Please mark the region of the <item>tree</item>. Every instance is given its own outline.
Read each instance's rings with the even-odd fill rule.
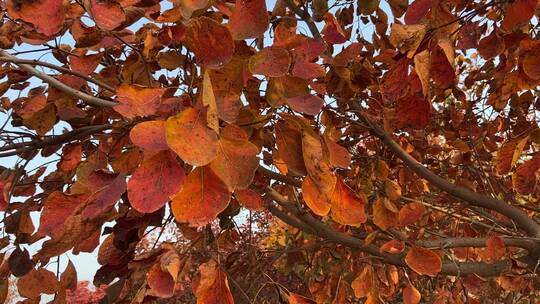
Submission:
[[[212,1],[104,0],[6,0],[1,3],[0,52],[4,118],[0,158],[18,159],[12,167],[2,169],[0,210],[4,211],[2,247],[10,251],[0,269],[2,278],[16,276],[19,294],[36,304],[43,294],[55,294],[54,303],[63,303],[77,286],[76,268],[70,263],[64,271],[51,272],[45,266],[68,252],[90,252],[99,247],[95,286],[107,285],[104,301],[111,303],[169,302],[226,303],[403,303],[532,303],[540,299],[537,277],[540,254],[540,234],[537,175],[540,166],[538,117],[540,76],[538,0],[415,0],[309,1],[277,0],[271,12],[263,0]],[[173,224],[181,231],[175,242],[148,243],[144,236],[155,229]],[[40,251],[30,254],[26,245],[42,241]],[[40,214],[37,230],[30,214]]]

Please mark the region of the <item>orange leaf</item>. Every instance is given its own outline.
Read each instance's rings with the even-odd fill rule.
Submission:
[[[540,155],[536,155],[531,159],[526,161],[518,167],[512,175],[512,183],[514,190],[520,194],[527,195],[532,193],[537,183],[536,174],[540,167]]]
[[[147,151],[152,152],[156,152],[169,149],[166,139],[165,125],[165,121],[157,120],[153,121],[145,121],[138,124],[133,127],[130,132],[130,138],[133,144]]]
[[[169,117],[165,124],[167,142],[171,149],[177,153],[184,162],[194,166],[203,166],[211,162],[217,157],[218,151],[218,138],[216,133],[207,127],[206,118],[203,111],[193,108],[189,108],[175,116]]]
[[[336,183],[336,185],[331,197],[332,204],[331,213],[332,218],[337,222],[343,225],[359,226],[361,224],[366,222],[367,218],[365,212],[365,200],[356,195],[339,177]]]
[[[219,140],[219,145],[217,157],[208,165],[224,183],[228,186],[230,191],[232,192],[237,189],[244,189],[248,187],[252,181],[259,163],[259,159],[257,156],[259,149],[252,143],[246,140],[242,140],[224,137]]]
[[[219,69],[228,63],[232,58],[234,51],[234,43],[231,34],[227,28],[213,19],[203,16],[190,20],[186,34],[185,41],[188,48],[195,54],[196,62],[210,69]]]
[[[329,212],[331,207],[331,203],[328,194],[322,193],[318,187],[314,183],[310,177],[306,177],[302,184],[302,192],[303,198],[308,207],[316,214],[320,216],[326,216]]]
[[[497,152],[496,161],[496,165],[497,173],[501,175],[508,173],[515,164],[520,157],[523,150],[528,140],[528,136],[524,136],[526,137],[516,138],[505,143],[501,146]]]
[[[408,25],[396,24],[392,24],[390,39],[390,41],[394,47],[398,48],[400,52],[406,54],[410,58],[412,58],[423,39],[425,34],[426,34],[427,28],[426,26],[422,24]]]
[[[324,153],[321,138],[306,127],[302,133],[302,149],[304,162],[308,175],[321,192],[326,193],[330,193],[336,184],[336,177],[331,169],[330,163]]]
[[[159,261],[152,266],[147,274],[147,282],[150,288],[151,289],[147,292],[151,295],[162,298],[169,298],[174,295],[174,291],[175,283],[171,275],[162,269]]]
[[[397,240],[390,240],[382,245],[378,250],[382,253],[387,252],[385,253],[395,254],[400,253],[405,249],[405,245],[403,241]]]
[[[367,296],[371,292],[373,284],[373,275],[371,266],[367,265],[363,268],[361,273],[355,278],[351,284],[351,286],[353,289],[354,293],[357,298],[362,298]]]
[[[15,19],[21,19],[26,22],[33,24],[37,31],[47,36],[51,36],[59,32],[63,26],[65,18],[65,9],[62,0],[47,0],[25,1],[10,0],[6,2],[6,7],[9,15]]]
[[[261,195],[254,191],[249,189],[243,189],[241,190],[236,190],[235,192],[235,196],[241,205],[245,207],[254,211],[259,211],[263,210],[263,201]]]
[[[91,0],[91,13],[94,20],[97,26],[101,29],[110,31],[114,30],[122,24],[125,20],[126,16],[121,6],[115,1],[109,1]]]
[[[404,304],[416,304],[420,303],[421,297],[421,295],[419,291],[410,283],[409,282],[405,288],[403,288],[403,300]]]
[[[134,209],[142,213],[151,213],[156,211],[163,207],[168,200],[170,196],[178,192],[181,188],[185,180],[185,174],[183,169],[177,161],[175,156],[170,151],[162,151],[143,162],[140,167],[136,169],[129,181],[127,187],[128,197],[131,204]]]
[[[350,164],[351,160],[351,155],[348,150],[331,139],[328,132],[326,132],[323,137],[324,142],[326,147],[325,147],[328,152],[328,156],[329,160],[333,167],[348,168]]]
[[[413,203],[409,203],[402,207],[399,211],[399,221],[400,225],[405,226],[412,224],[421,218],[423,214],[424,214],[426,210],[425,206],[421,203],[417,202],[411,202]]]
[[[248,66],[251,73],[263,75],[269,77],[279,77],[285,75],[289,70],[291,63],[291,57],[288,50],[280,47],[267,47],[258,52],[250,57]]]
[[[219,69],[209,70],[209,73],[216,102],[219,118],[229,123],[233,123],[237,120],[241,106],[240,99],[244,85],[245,59],[235,56],[223,68]]]
[[[398,200],[401,196],[401,188],[399,184],[393,180],[387,179],[384,185],[385,189],[385,193],[388,197],[390,200],[394,201]]]
[[[300,295],[299,294],[291,293],[289,296],[289,301],[288,299],[289,304],[316,304],[316,302],[310,299]]]
[[[441,271],[442,267],[442,262],[440,257],[436,253],[431,250],[425,248],[419,247],[412,247],[407,254],[405,258],[405,261],[408,266],[417,273],[421,275],[426,275],[434,277]]]
[[[537,0],[518,0],[507,4],[505,16],[502,22],[501,27],[504,31],[511,32],[516,30],[520,28],[529,23],[529,22],[534,15],[538,2]]]
[[[172,212],[178,222],[186,222],[193,226],[202,226],[211,222],[228,206],[231,195],[227,186],[209,167],[197,167],[189,174],[180,192],[173,197],[171,206]]]
[[[235,304],[229,287],[226,273],[218,268],[215,261],[212,260],[199,266],[199,270],[201,277],[195,293],[197,300],[197,304]]]
[[[506,247],[502,238],[498,236],[490,236],[486,241],[486,248],[480,252],[480,257],[485,261],[489,263],[495,262],[503,258],[506,254]]]
[[[136,85],[122,85],[118,88],[117,97],[119,104],[114,107],[115,111],[116,111],[125,117],[132,119],[136,117],[143,117],[157,114],[158,109],[161,102],[161,96],[165,90],[161,88],[147,88]]]
[[[234,40],[241,40],[253,38],[258,38],[263,36],[269,26],[269,19],[265,0],[237,0],[228,24],[231,33]]]
[[[393,212],[386,208],[384,200],[389,200],[383,196],[382,198],[378,198],[375,202],[373,206],[373,223],[383,230],[386,230],[393,227],[397,226],[398,214]]]

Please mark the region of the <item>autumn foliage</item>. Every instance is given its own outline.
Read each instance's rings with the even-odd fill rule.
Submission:
[[[261,0],[4,0],[0,2],[0,107],[2,114],[0,157],[7,166],[0,171],[0,209],[2,216],[0,303],[9,296],[8,278],[16,281],[17,293],[27,303],[40,303],[46,293],[53,303],[81,303],[83,292],[89,303],[101,297],[105,303],[186,303],[209,304],[256,303],[537,303],[540,299],[538,276],[540,255],[540,188],[537,177],[540,166],[540,55],[539,2],[535,0],[280,0],[268,2]],[[87,293],[77,278],[77,266],[67,260],[66,253],[96,252],[99,265],[92,283],[101,289]],[[173,226],[174,238],[163,241],[161,232],[150,242],[148,234]]]

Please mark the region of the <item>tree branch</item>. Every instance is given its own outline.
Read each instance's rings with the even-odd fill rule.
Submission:
[[[36,77],[47,83],[53,87],[70,95],[77,98],[82,100],[91,105],[101,107],[114,107],[117,103],[86,94],[78,90],[74,89],[54,78],[37,70],[32,65],[20,63],[16,64],[19,68]],[[0,56],[10,59],[13,58],[18,59],[3,50],[0,50]]]
[[[89,126],[76,129],[58,136],[53,136],[46,138],[42,140],[35,140],[26,142],[10,144],[0,148],[0,151],[7,151],[9,152],[0,153],[0,158],[5,157],[16,155],[25,152],[42,148],[48,146],[62,144],[66,143],[73,140],[82,138],[104,130],[111,129],[113,125],[107,124],[105,125],[101,125]]]
[[[378,137],[408,168],[440,189],[474,206],[480,207],[496,211],[515,221],[518,227],[526,231],[529,236],[540,237],[540,226],[523,211],[511,205],[492,197],[482,195],[471,191],[465,188],[452,183],[434,173],[420,163],[410,155],[383,130],[368,118],[362,114],[359,105],[351,104],[361,121],[368,126],[372,134]]]
[[[284,0],[285,3],[287,7],[304,21],[307,25],[314,39],[319,40],[323,39],[315,23],[309,14],[293,3],[293,0]]]
[[[398,266],[405,267],[407,266],[404,260],[404,254],[392,254],[380,253],[378,249],[375,245],[365,245],[363,240],[356,238],[334,230],[323,224],[306,213],[301,214],[289,206],[293,204],[272,188],[267,187],[266,192],[269,197],[295,216],[300,221],[304,223],[295,227],[307,233],[316,235],[323,238],[349,247],[354,248],[375,256],[381,258],[386,262]],[[483,277],[498,276],[511,269],[511,261],[504,260],[490,264],[478,262],[443,262],[441,274],[458,276],[473,273]],[[283,212],[272,213],[281,219]],[[276,211],[275,207],[269,211]],[[295,221],[288,221],[294,225]],[[290,219],[284,217],[286,222]],[[310,227],[307,230],[306,226]]]
[[[9,62],[13,63],[17,65],[22,64],[27,64],[32,66],[37,65],[53,69],[64,73],[73,75],[81,78],[87,80],[85,81],[91,82],[109,91],[114,93],[116,92],[115,88],[103,82],[83,74],[64,67],[41,61],[28,59],[21,59],[14,57],[8,57],[2,56],[4,57],[0,57],[0,62]]]

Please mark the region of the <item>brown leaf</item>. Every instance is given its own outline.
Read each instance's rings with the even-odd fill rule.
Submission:
[[[28,273],[24,276],[18,279],[17,284],[18,291],[21,296],[31,299],[35,299],[39,297],[42,293],[48,294],[52,294],[56,292],[58,288],[58,282],[54,273],[44,268],[40,268],[37,270],[33,269]]]

